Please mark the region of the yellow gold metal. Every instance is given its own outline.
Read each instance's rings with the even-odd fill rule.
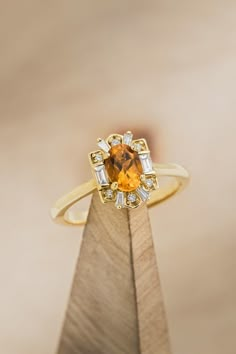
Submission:
[[[97,188],[97,182],[93,179],[81,185],[68,194],[58,200],[55,205],[51,210],[51,216],[55,222],[62,224],[69,225],[83,225],[86,223],[87,217],[88,212],[75,212],[70,209],[72,206],[83,198],[93,193]],[[189,175],[187,171],[181,166],[176,164],[159,164],[153,163],[153,168],[157,176],[158,180],[163,177],[171,177],[171,182],[153,191],[150,198],[147,202],[148,207],[151,207],[164,201],[170,197],[183,189],[186,185],[189,179]],[[115,207],[112,204],[111,207]]]
[[[146,177],[143,173],[140,177],[140,179],[143,183],[144,182],[146,181]]]
[[[118,183],[117,182],[113,182],[111,185],[111,189],[114,191],[118,189]]]
[[[136,151],[141,152],[149,152],[148,144],[147,143],[146,139],[142,138],[143,139],[139,139],[133,140],[132,144],[132,148]],[[139,149],[138,147],[139,145]]]

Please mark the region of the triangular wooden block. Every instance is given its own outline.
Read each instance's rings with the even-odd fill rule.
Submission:
[[[96,192],[92,199],[88,222],[85,228],[79,259],[77,265],[67,312],[59,346],[58,354],[170,354],[167,326],[162,297],[149,219],[146,205],[134,210],[118,210],[111,204],[102,204]]]

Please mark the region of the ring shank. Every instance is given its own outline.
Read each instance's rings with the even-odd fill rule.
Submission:
[[[72,211],[70,208],[76,203],[85,197],[93,193],[97,188],[96,181],[93,179],[79,186],[71,192],[58,200],[55,205],[51,210],[51,215],[54,221],[57,223],[68,225],[82,225],[86,224],[88,212]],[[153,167],[157,174],[158,179],[164,177],[171,177],[171,181],[167,185],[163,186],[152,192],[150,200],[147,202],[147,206],[151,207],[164,201],[183,189],[186,185],[189,179],[189,175],[187,171],[181,166],[176,164],[160,164],[154,163]]]

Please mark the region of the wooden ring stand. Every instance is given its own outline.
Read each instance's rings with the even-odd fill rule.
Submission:
[[[95,192],[92,199],[88,220],[83,237],[79,259],[77,264],[70,298],[57,354],[171,354],[167,328],[167,323],[162,298],[160,282],[157,267],[148,213],[146,205],[133,210],[124,209],[118,210],[109,204],[102,205],[97,192]]]

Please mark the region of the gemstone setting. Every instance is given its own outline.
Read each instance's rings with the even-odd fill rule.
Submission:
[[[145,139],[139,139],[133,140],[133,134],[129,131],[123,135],[117,134],[113,134],[105,139],[98,139],[97,143],[100,149],[89,154],[90,161],[97,183],[100,198],[103,203],[114,203],[117,209],[126,208],[137,208],[142,202],[146,202],[150,197],[151,192],[158,187],[156,172],[153,168],[152,162],[149,149]]]
[[[140,143],[136,143],[133,145],[133,149],[138,152],[140,152],[142,149],[142,147]]]
[[[142,174],[142,166],[140,162],[139,155],[134,151],[128,145],[124,144],[120,144],[112,147],[109,151],[110,155],[105,161],[106,170],[111,182],[117,181],[118,185],[118,189],[124,192],[128,192],[133,191],[141,184],[140,177]]]
[[[114,146],[121,144],[120,143],[120,141],[118,139],[114,139],[111,141],[111,145]]]
[[[95,175],[97,179],[98,184],[101,186],[105,186],[109,185],[107,174],[105,168],[105,166],[104,165],[100,165],[95,167]]]
[[[130,145],[131,145],[133,137],[133,134],[130,132],[128,132],[124,134],[123,139],[123,144]]]
[[[146,201],[150,198],[150,194],[149,191],[145,190],[143,187],[139,187],[137,190],[137,192],[142,200],[142,201]]]
[[[141,155],[140,153],[140,158],[143,170],[144,175],[145,173],[149,173],[153,172],[152,161],[150,155],[150,153],[142,153]]]
[[[109,149],[110,151],[110,146],[104,139],[100,139],[100,137],[97,141],[98,147],[102,149],[104,152],[108,153]]]
[[[133,193],[129,193],[127,197],[128,201],[131,201],[129,202],[134,203],[137,199],[137,198],[136,194]]]
[[[118,209],[124,208],[125,206],[125,200],[124,193],[120,191],[118,191],[117,194],[115,205]]]

